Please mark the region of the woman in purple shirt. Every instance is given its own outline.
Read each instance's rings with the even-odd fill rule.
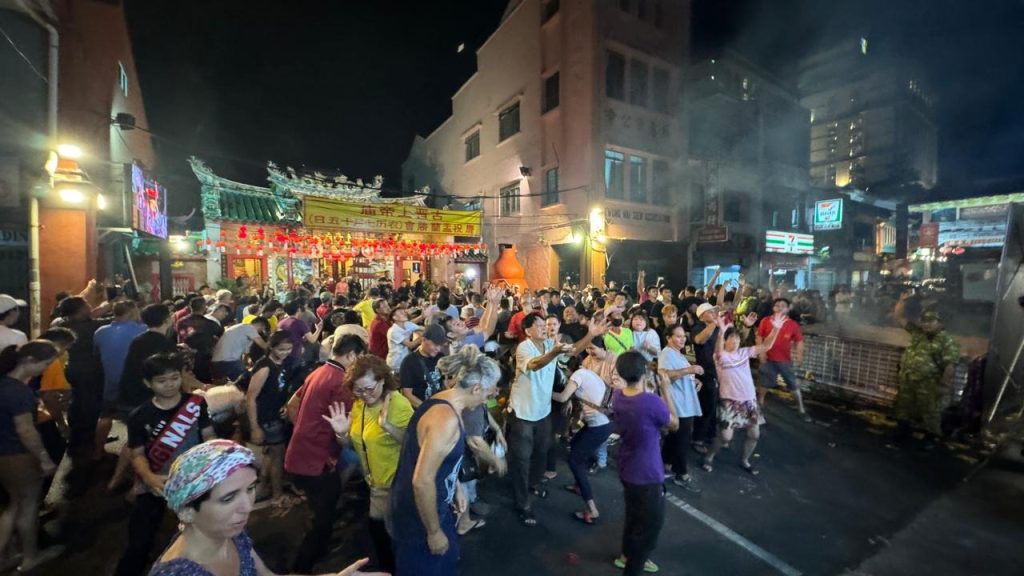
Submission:
[[[620,479],[624,487],[625,517],[622,541],[622,555],[614,561],[626,576],[639,576],[643,571],[654,572],[659,568],[648,558],[655,548],[664,520],[664,469],[661,457],[661,429],[667,427],[674,432],[679,426],[678,419],[671,414],[665,401],[651,390],[663,389],[668,386],[656,386],[648,374],[646,360],[639,352],[631,350],[620,355],[616,362],[616,371],[626,387],[615,392],[613,398],[614,416],[621,438],[618,462]]]

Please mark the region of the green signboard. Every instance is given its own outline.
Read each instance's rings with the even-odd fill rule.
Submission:
[[[841,229],[842,225],[843,211],[843,199],[833,199],[831,200],[820,200],[815,203],[814,218],[813,224],[815,230],[836,230]]]

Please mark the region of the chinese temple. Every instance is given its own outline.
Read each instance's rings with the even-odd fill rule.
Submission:
[[[481,212],[428,208],[424,201],[430,195],[427,188],[416,191],[413,196],[386,198],[381,196],[382,176],[368,183],[342,175],[304,174],[268,163],[268,186],[254,186],[217,176],[202,160],[192,157],[189,162],[201,186],[201,207],[205,222],[204,233],[188,248],[206,257],[206,284],[230,279],[240,286],[285,291],[312,276],[337,279],[352,278],[365,285],[386,279],[400,285],[404,280],[444,281],[462,275],[468,268],[486,263],[486,246],[481,243]]]

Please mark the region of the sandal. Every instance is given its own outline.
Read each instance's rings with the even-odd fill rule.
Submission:
[[[713,469],[712,462],[705,459],[701,465],[701,467],[704,471],[709,473],[713,471]]]
[[[548,495],[548,491],[544,488],[540,487],[533,487],[530,492],[535,496],[541,499],[545,499]]]
[[[595,516],[591,515],[589,511],[584,510],[582,511],[576,511],[573,515],[574,518],[583,523],[589,525],[593,525],[597,523],[599,516]]]
[[[530,527],[535,527],[538,523],[536,517],[531,510],[520,510],[519,515],[520,522],[525,526]]]
[[[486,520],[479,518],[471,522],[468,528],[464,529],[458,529],[456,533],[460,536],[463,536],[475,529],[482,528],[486,526]]]
[[[749,463],[745,464],[741,463],[740,468],[749,474],[753,476],[759,475],[759,471],[750,464]]]
[[[693,443],[691,446],[696,453],[703,455],[707,455],[708,449],[706,445],[702,443]]]
[[[569,485],[565,485],[565,490],[566,490],[575,494],[578,496],[582,496],[579,487],[575,484],[567,484]]]
[[[558,473],[553,471],[548,471],[543,474],[541,481],[542,483],[546,483],[558,477]]]

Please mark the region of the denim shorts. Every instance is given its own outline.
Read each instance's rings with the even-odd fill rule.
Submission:
[[[771,361],[762,362],[759,369],[760,373],[762,386],[769,388],[776,387],[778,376],[781,375],[787,387],[791,390],[797,390],[799,386],[793,370],[792,364],[787,362]]]

